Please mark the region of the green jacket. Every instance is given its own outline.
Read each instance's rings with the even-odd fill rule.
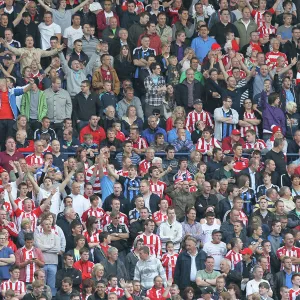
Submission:
[[[247,30],[241,19],[239,19],[232,24],[235,25],[239,33],[240,38],[240,42],[239,43],[240,49],[246,45],[250,42],[250,33],[254,31],[257,31],[257,25],[251,18],[250,23],[247,28]]]
[[[38,113],[38,121],[41,121],[43,117],[47,116],[48,108],[45,95],[43,91],[39,91]],[[23,94],[21,102],[20,111],[21,114],[26,116],[28,121],[30,117],[30,104],[31,100],[30,93],[32,91],[29,91],[24,94]]]

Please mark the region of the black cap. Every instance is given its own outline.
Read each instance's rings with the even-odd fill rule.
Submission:
[[[206,287],[201,289],[202,296],[204,294],[213,294],[214,292],[213,288],[209,286]]]
[[[12,56],[9,54],[5,54],[3,57],[3,59],[10,60],[12,60]]]
[[[203,104],[202,100],[200,99],[195,99],[193,103],[194,104]]]

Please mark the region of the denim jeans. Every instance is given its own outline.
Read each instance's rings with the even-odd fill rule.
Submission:
[[[57,270],[57,265],[51,264],[45,264],[44,268],[43,268],[45,272],[46,280],[46,284],[51,288],[52,296],[53,297],[55,297],[56,293],[55,282]]]

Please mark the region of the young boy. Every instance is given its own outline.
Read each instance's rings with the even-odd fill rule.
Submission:
[[[164,254],[163,255],[161,259],[163,267],[165,268],[167,279],[174,278],[174,276],[175,268],[178,256],[178,254],[174,252],[174,245],[172,241],[168,241],[166,244],[166,248],[167,252]]]
[[[99,95],[101,112],[103,112],[103,116],[106,108],[111,105],[112,106],[117,110],[117,104],[118,100],[116,96],[114,94],[112,90],[112,83],[109,81],[104,81],[103,86],[104,91]]]
[[[94,157],[94,153],[98,152],[98,145],[94,143],[93,142],[93,136],[90,134],[84,134],[83,138],[84,140],[85,141],[81,144],[81,148],[82,147],[87,150],[87,156],[88,158],[92,158]]]
[[[169,63],[167,73],[167,83],[172,85],[173,86],[179,83],[180,76],[179,74],[180,68],[178,64],[178,60],[176,56],[172,55],[168,58]]]
[[[112,124],[114,131],[115,129],[116,139],[118,139],[122,142],[124,142],[126,138],[124,134],[121,130],[121,123],[119,122],[115,122]]]

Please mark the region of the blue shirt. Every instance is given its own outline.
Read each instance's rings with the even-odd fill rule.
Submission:
[[[111,194],[113,193],[113,189],[114,181],[113,181],[107,176],[103,176],[100,180],[102,195],[102,200],[104,204],[106,198]]]
[[[287,89],[289,90],[285,90],[286,96],[286,102],[295,102],[294,96],[293,95],[291,91],[292,90]]]
[[[295,272],[291,272],[291,274],[287,274],[285,271],[286,284],[284,285],[287,286],[289,289],[292,288],[292,284],[291,280],[292,276],[294,273]]]
[[[9,264],[5,266],[0,266],[0,279],[3,280],[7,280],[11,277],[9,271],[11,265]],[[10,255],[13,254],[14,254],[12,250],[13,249],[7,248],[9,247],[5,247],[0,250],[0,258],[10,258]]]
[[[202,64],[203,60],[211,49],[212,44],[217,43],[215,39],[209,36],[205,42],[201,36],[194,38],[192,41],[191,48],[194,50],[197,57],[200,61]]]

